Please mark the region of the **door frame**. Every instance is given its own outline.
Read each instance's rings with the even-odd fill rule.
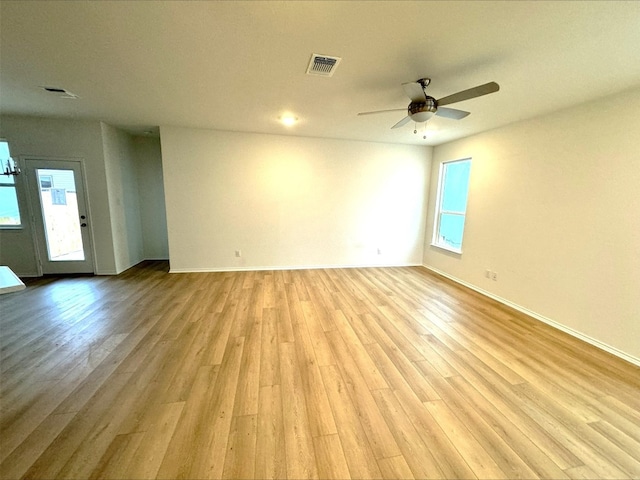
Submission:
[[[86,174],[83,158],[63,157],[52,157],[37,155],[20,155],[20,161],[24,167],[28,213],[32,234],[33,244],[39,277],[43,275],[43,261],[49,261],[42,258],[42,252],[47,252],[47,243],[43,229],[43,216],[39,190],[34,191],[36,179],[30,179],[31,175],[35,175],[35,169],[40,167],[29,168],[32,162],[52,163],[48,168],[56,169],[55,162],[74,163],[78,168],[79,174],[83,189],[84,206],[88,220],[88,226],[83,229],[86,233],[87,244],[84,248],[90,268],[88,272],[67,272],[71,273],[95,273],[95,262],[96,256],[93,232],[93,226]]]

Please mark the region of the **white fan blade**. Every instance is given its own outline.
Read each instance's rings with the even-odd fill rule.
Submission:
[[[401,109],[397,109],[381,110],[375,111],[361,112],[357,114],[358,116],[369,115],[374,114],[392,112],[405,111],[408,109],[404,108],[399,108]]]
[[[408,123],[411,119],[408,115],[391,127],[393,129],[401,127]]]
[[[442,107],[438,107],[435,115],[447,118],[459,120],[466,117],[466,116],[470,115],[470,112],[450,108]]]
[[[499,91],[499,85],[494,82],[489,82],[489,83],[455,93],[437,100],[438,106],[451,104],[474,98]]]
[[[404,90],[406,95],[413,101],[418,102],[424,102],[426,99],[426,95],[423,88],[421,84],[416,82],[409,82],[407,83],[403,83],[402,86]]]

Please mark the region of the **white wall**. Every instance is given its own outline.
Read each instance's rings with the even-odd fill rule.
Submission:
[[[182,271],[369,265],[414,265],[422,262],[426,205],[431,149],[426,147],[227,132],[161,126],[161,137],[171,270]],[[234,257],[235,250],[242,250],[241,258]]]
[[[557,323],[640,363],[640,135],[640,89],[436,147],[432,166],[430,205],[435,205],[438,168],[441,161],[472,157],[471,181],[462,255],[449,254],[429,245],[432,237],[433,207],[428,218],[424,259],[425,265],[531,311],[546,320]],[[498,282],[492,282],[483,276],[486,268],[498,272]]]
[[[133,145],[135,160],[138,176],[138,184],[141,226],[145,259],[169,259],[167,228],[160,141],[158,137],[133,137]]]
[[[121,272],[143,260],[143,244],[138,193],[138,170],[134,161],[133,149],[131,136],[125,132],[109,125],[101,123],[105,164],[109,197],[110,214],[116,269],[116,274]]]
[[[0,121],[0,136],[7,139],[10,144],[12,156],[19,158],[22,156],[65,159],[82,159],[87,180],[86,185],[87,194],[91,215],[89,224],[92,232],[94,252],[95,272],[99,274],[115,273],[115,264],[111,230],[106,177],[102,145],[101,124],[97,122],[3,115]],[[37,275],[36,255],[30,225],[25,221],[24,229],[16,231],[0,230],[0,264],[8,265],[18,274],[24,276]],[[24,178],[20,175],[18,187],[21,214],[27,219],[27,202]]]

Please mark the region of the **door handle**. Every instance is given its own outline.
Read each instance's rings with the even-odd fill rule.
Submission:
[[[80,225],[81,227],[85,227],[88,225],[85,223],[81,223]]]

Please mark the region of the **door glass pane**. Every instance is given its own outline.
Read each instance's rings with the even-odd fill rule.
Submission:
[[[81,231],[74,174],[73,170],[47,169],[37,169],[38,186],[41,203],[49,261],[85,261]]]

